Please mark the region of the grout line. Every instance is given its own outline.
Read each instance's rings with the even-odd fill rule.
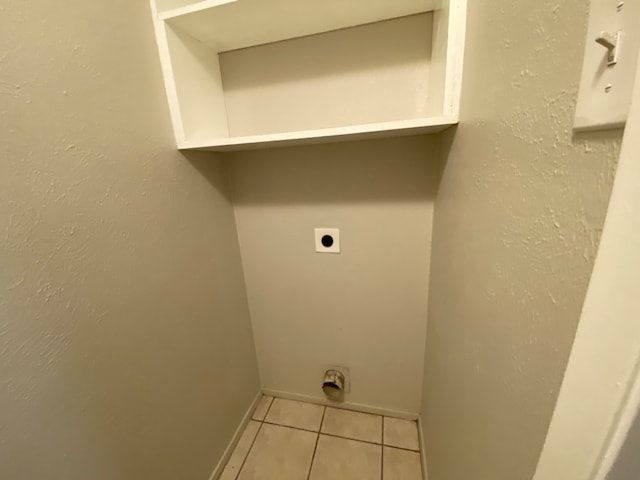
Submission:
[[[354,441],[371,445],[380,446],[383,444],[374,442],[346,437],[329,433],[323,432],[321,432],[321,434],[329,437],[342,439]]]
[[[249,419],[260,423],[258,430],[236,475],[235,479],[237,479],[244,466],[249,455],[250,454],[264,424],[277,426],[317,434],[316,440],[307,477],[307,480],[310,480],[310,477],[319,441],[320,435],[335,438],[344,439],[381,447],[381,469],[380,478],[383,480],[384,472],[384,451],[385,447],[403,451],[411,452],[420,454],[420,450],[416,450],[390,445],[386,445],[384,441],[384,415],[376,415],[381,417],[382,422],[381,443],[373,442],[322,432],[322,428],[327,408],[337,408],[324,405],[320,425],[318,431],[287,425],[280,424],[272,422],[266,420],[272,406],[275,400],[280,397],[272,396],[272,399],[262,420]],[[300,402],[303,403],[311,403],[309,402]]]
[[[273,422],[267,421],[262,422],[269,425],[277,426],[294,429],[300,431],[308,432],[313,433],[319,433],[319,430],[315,430],[304,428],[289,425],[281,424]]]
[[[260,433],[262,427],[262,423],[261,422],[256,433],[253,440],[252,439],[251,445],[243,459],[242,463],[235,476],[234,479],[237,479],[241,472],[252,449]]]
[[[324,420],[327,407],[325,406],[323,409],[322,418],[320,423],[320,427],[318,432],[314,448],[311,460],[307,477],[307,480],[311,479],[310,478],[313,465],[314,462],[320,435],[320,431],[322,430],[322,427]]]
[[[273,397],[272,395],[272,399],[269,405],[261,422],[264,423],[265,423],[266,420],[272,406],[275,401],[276,397]]]
[[[420,452],[419,450],[415,450],[407,448],[400,447],[389,445],[382,445],[386,448],[389,448],[408,452],[417,453],[419,454]]]
[[[381,449],[381,470],[380,477],[381,475],[381,480],[384,480],[383,475],[384,477],[384,420],[385,416],[382,416],[382,429],[381,442],[382,446]]]
[[[249,449],[248,449],[246,454],[239,469],[234,478],[237,479],[244,466],[249,455],[250,454],[264,424],[264,420],[259,422],[260,424]],[[272,397],[272,399],[265,413],[264,418],[265,419],[270,410],[271,407],[276,397]],[[257,419],[253,421],[258,421]],[[246,426],[245,429],[246,432]],[[244,430],[243,433],[244,435]]]
[[[322,432],[322,428],[323,426],[324,420],[326,413],[328,407],[326,405],[323,410],[323,412],[320,425],[319,432],[320,433]]]
[[[382,417],[386,415],[380,413],[372,413],[367,411],[359,410],[353,408],[349,406],[346,406],[342,404],[332,404],[334,403],[325,405],[327,408],[331,408],[344,411],[357,413],[365,415],[376,416]],[[392,418],[405,419],[400,417],[394,417]],[[308,403],[315,404],[313,402],[304,402]]]
[[[275,400],[275,397],[271,397],[271,399],[262,419],[261,420],[255,419],[254,420],[262,422],[266,419],[269,412]],[[263,398],[265,397],[263,394]]]
[[[347,437],[329,433],[297,427],[288,425],[280,424],[272,422],[264,421],[264,424],[288,428],[300,431],[312,433],[316,433],[322,435],[330,437],[354,441],[371,445],[388,447],[391,448],[411,452],[420,452],[418,450],[390,445],[384,445],[381,443]]]

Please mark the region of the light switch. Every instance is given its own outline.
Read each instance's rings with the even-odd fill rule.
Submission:
[[[591,0],[589,22],[574,128],[578,130],[599,130],[623,127],[628,114],[640,43],[640,27],[637,22],[640,17],[640,0]]]

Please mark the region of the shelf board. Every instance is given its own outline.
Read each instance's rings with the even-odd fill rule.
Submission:
[[[360,1],[326,0],[319,2],[315,0],[203,0],[186,6],[158,13],[159,20],[168,22],[184,31],[217,52],[221,52],[331,31],[434,10],[437,4],[437,0],[376,0]]]
[[[287,146],[357,140],[438,133],[457,124],[459,120],[455,117],[430,117],[416,119],[358,125],[281,133],[223,138],[215,138],[208,141],[187,141],[178,146],[181,150],[234,151]]]
[[[202,0],[183,6],[174,8],[159,12],[158,16],[161,20],[165,20],[182,16],[227,4],[236,2],[238,0]]]

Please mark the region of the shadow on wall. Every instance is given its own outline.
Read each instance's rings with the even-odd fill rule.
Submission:
[[[231,175],[233,202],[239,206],[323,204],[421,202],[434,200],[442,169],[440,151],[440,139],[436,136],[406,137],[337,143],[230,153],[226,156],[227,167]]]
[[[180,153],[208,182],[214,189],[218,193],[231,203],[229,190],[229,186],[226,169],[220,165],[221,160],[225,155],[221,153],[194,151],[180,151]]]
[[[222,52],[220,58],[224,87],[226,91],[257,87],[273,84],[286,84],[307,79],[314,80],[370,71],[384,71],[389,68],[404,65],[408,68],[423,68],[428,66],[431,55],[431,33],[433,21],[433,14],[425,13],[388,21],[377,22],[356,28],[350,28],[242,49]]]
[[[638,412],[621,450],[612,468],[607,477],[607,480],[631,480],[637,478],[640,467],[640,457],[638,453],[640,450],[640,412]]]
[[[586,146],[590,143],[600,143],[609,141],[613,138],[617,138],[621,141],[623,129],[619,129],[617,130],[585,131],[572,131],[571,142],[572,145],[584,145],[585,150],[590,147]],[[616,155],[615,160],[615,166],[617,167],[618,159]],[[616,168],[614,168],[612,173],[614,176]]]

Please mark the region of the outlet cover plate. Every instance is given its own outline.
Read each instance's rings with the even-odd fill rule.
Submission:
[[[319,253],[340,253],[340,233],[338,228],[314,228],[315,236],[315,251]]]

